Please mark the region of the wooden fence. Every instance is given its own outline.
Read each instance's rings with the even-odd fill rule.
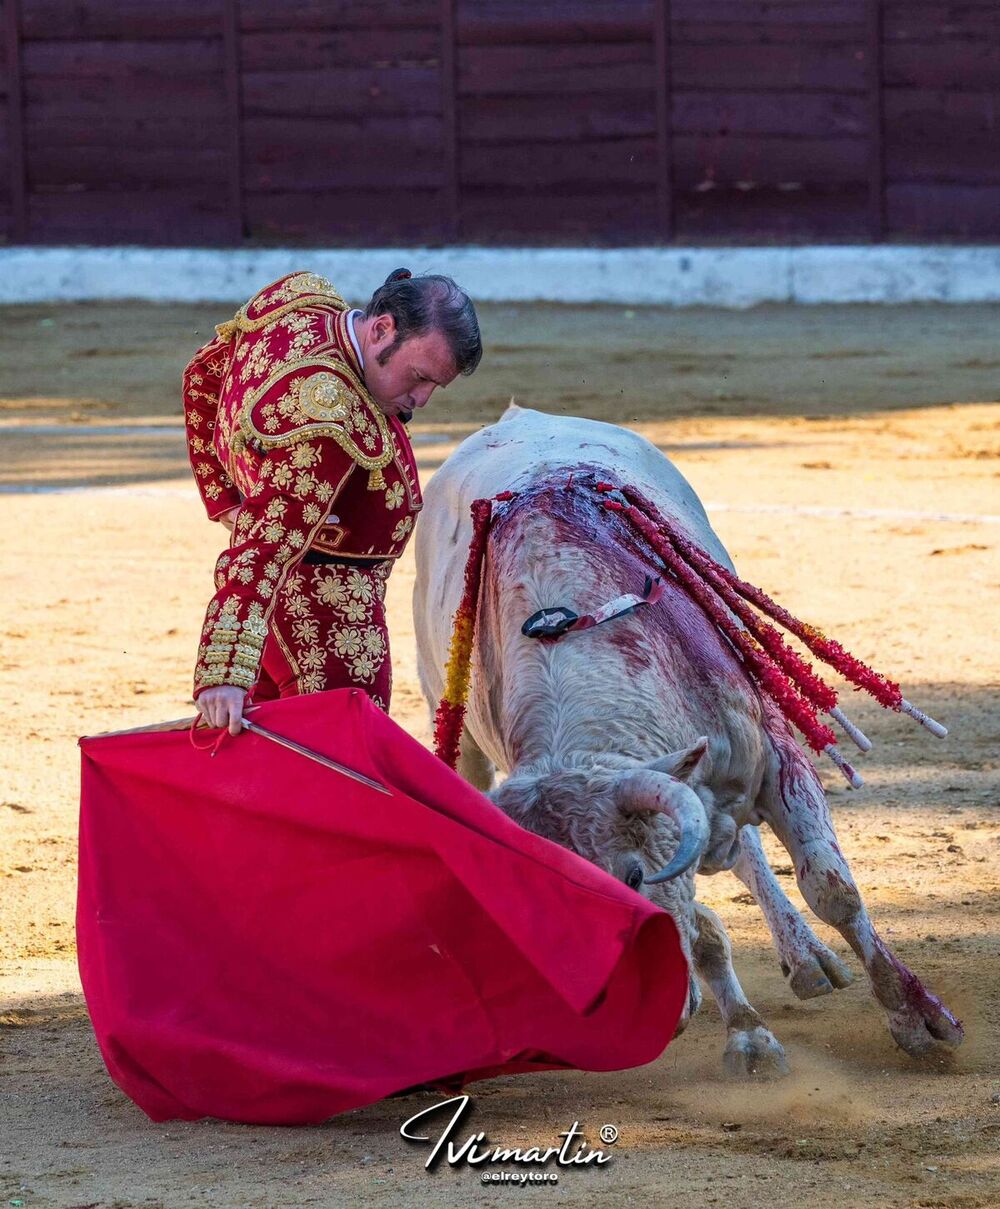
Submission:
[[[0,0],[0,238],[12,242],[191,244],[454,241],[576,243],[996,240],[1000,226],[1000,0],[395,0]]]

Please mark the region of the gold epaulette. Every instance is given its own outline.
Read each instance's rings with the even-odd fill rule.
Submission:
[[[260,291],[243,306],[232,319],[216,326],[217,335],[229,340],[238,333],[251,333],[262,329],[291,311],[310,306],[320,305],[342,311],[348,309],[348,305],[327,279],[315,273],[300,271],[279,279]]]
[[[232,438],[231,449],[237,453],[248,444],[262,451],[289,446],[320,437],[332,438],[360,466],[369,471],[369,488],[375,490],[385,487],[381,470],[392,460],[395,452],[392,435],[385,418],[351,368],[344,363],[321,358],[303,358],[291,366],[284,366],[247,394],[238,418],[238,430]]]

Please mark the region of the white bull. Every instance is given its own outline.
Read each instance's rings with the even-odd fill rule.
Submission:
[[[664,455],[639,435],[606,423],[552,416],[512,405],[499,422],[466,439],[429,482],[416,539],[415,624],[420,682],[432,711],[441,696],[453,616],[459,604],[471,536],[470,503],[511,489],[520,493],[494,523],[484,564],[473,674],[458,769],[519,823],[585,856],[672,912],[695,969],[716,996],[728,1031],[725,1065],[734,1074],[784,1070],[784,1053],[744,995],[732,970],[729,942],[717,917],[693,901],[693,871],[677,873],[694,859],[701,873],[731,867],[761,904],[789,985],[804,999],[848,984],[851,974],[799,916],[764,859],[756,824],[766,821],[789,852],[805,900],[818,917],[838,930],[861,959],[896,1042],[911,1055],[962,1041],[960,1024],[888,949],[870,920],[837,841],[820,781],[782,714],[750,684],[733,650],[703,613],[668,575],[664,599],[602,625],[547,644],[522,635],[521,624],[539,609],[565,605],[583,614],[624,593],[640,591],[646,574],[662,570],[625,527],[582,492],[566,488],[571,474],[636,487],[722,565],[733,567],[692,488]],[[650,880],[660,868],[671,880]],[[494,789],[497,769],[508,777]]]

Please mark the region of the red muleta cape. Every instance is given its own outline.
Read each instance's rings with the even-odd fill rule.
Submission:
[[[185,731],[131,733],[83,739],[77,930],[80,975],[97,1039],[113,1081],[152,1119],[216,1117],[254,1123],[309,1124],[429,1081],[452,1093],[469,1081],[504,1074],[551,1069],[615,1070],[647,1063],[670,1041],[688,993],[688,971],[671,917],[582,858],[516,825],[353,688],[262,704],[252,720],[385,784],[389,797],[250,732],[224,741],[215,756],[193,748]]]

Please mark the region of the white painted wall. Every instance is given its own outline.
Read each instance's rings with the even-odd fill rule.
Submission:
[[[459,246],[440,248],[312,249],[167,249],[136,247],[0,247],[0,303],[135,299],[161,302],[192,301],[240,303],[273,279],[293,270],[306,269],[328,276],[349,301],[364,301],[391,270],[400,267],[451,274],[476,301],[644,304],[743,308],[761,303],[814,303],[1000,302],[1000,246],[873,246],[836,246],[697,248],[535,248]]]

